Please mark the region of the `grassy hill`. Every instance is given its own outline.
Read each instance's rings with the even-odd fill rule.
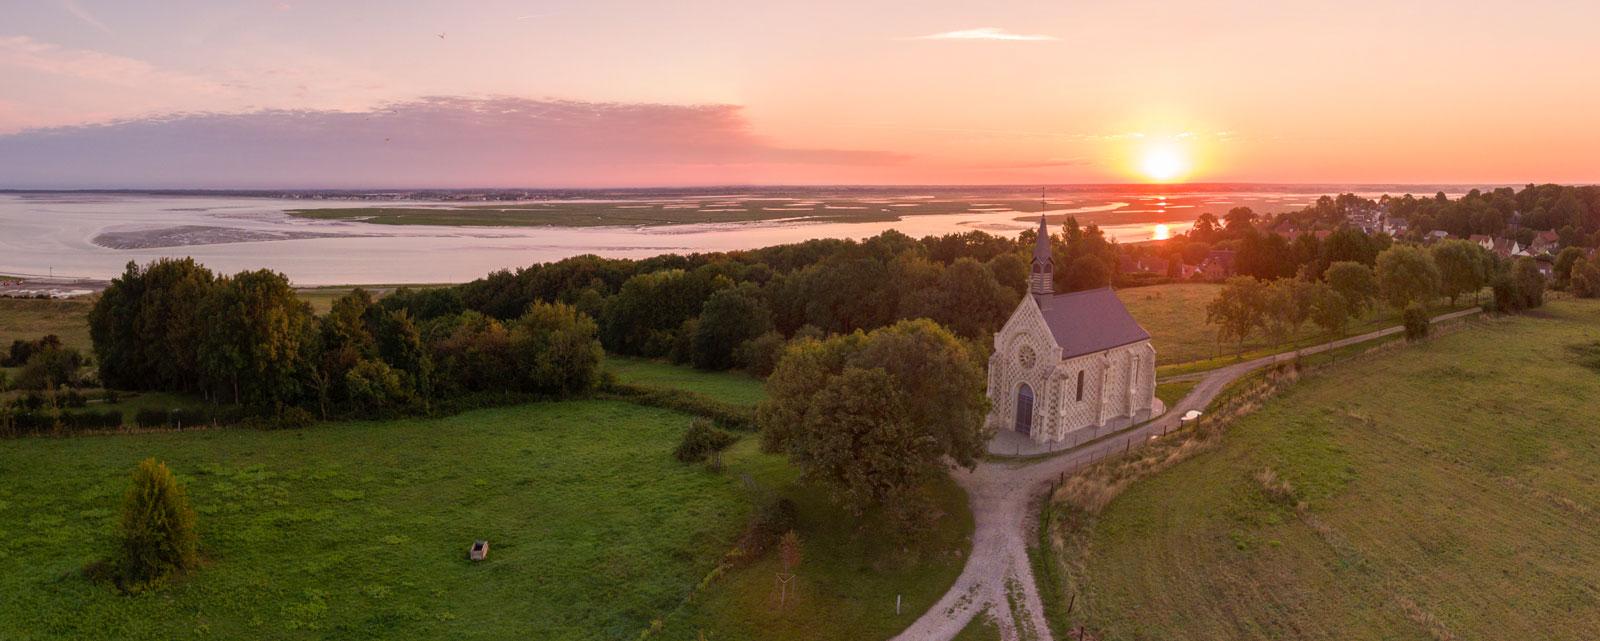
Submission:
[[[1456,639],[1501,638],[1588,639],[1600,625],[1600,406],[1592,402],[1600,396],[1600,302],[1553,302],[1533,315],[1497,321],[1415,346],[1338,365],[1308,377],[1228,429],[1219,446],[1133,485],[1096,517],[1069,518],[1058,533],[1085,543],[1082,556],[1064,555],[1077,597],[1074,620],[1102,633],[1102,639]],[[1274,493],[1260,478],[1263,469],[1288,482]]]

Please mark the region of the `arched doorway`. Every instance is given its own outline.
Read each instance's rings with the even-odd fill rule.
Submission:
[[[1024,382],[1019,388],[1017,394],[1015,426],[1015,431],[1025,435],[1030,435],[1033,421],[1033,412],[1034,396],[1030,386]]]

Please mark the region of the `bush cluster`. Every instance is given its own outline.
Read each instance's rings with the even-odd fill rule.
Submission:
[[[710,420],[702,417],[696,417],[684,433],[679,445],[674,452],[674,457],[681,462],[690,463],[703,461],[712,455],[722,451],[737,441],[737,436],[713,426]]]

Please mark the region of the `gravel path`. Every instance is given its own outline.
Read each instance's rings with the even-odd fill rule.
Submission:
[[[1051,481],[1114,453],[1119,453],[1178,426],[1179,418],[1189,410],[1203,409],[1230,383],[1251,371],[1296,358],[1400,333],[1403,328],[1393,327],[1290,352],[1262,357],[1206,372],[1190,393],[1159,418],[1046,459],[1026,461],[984,461],[971,471],[957,470],[952,475],[967,492],[974,519],[973,547],[964,569],[947,593],[931,608],[892,641],[947,641],[957,635],[975,615],[986,610],[994,617],[1005,641],[1051,641],[1053,637],[1046,623],[1027,554],[1037,515],[1035,500]],[[1434,317],[1435,324],[1477,314],[1480,310],[1470,309]]]

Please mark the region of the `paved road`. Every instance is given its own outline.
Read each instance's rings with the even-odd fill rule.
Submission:
[[[1207,372],[1186,397],[1158,419],[1046,459],[1027,462],[985,461],[971,471],[957,470],[953,477],[967,492],[975,523],[972,552],[956,582],[937,603],[892,641],[947,641],[960,632],[975,614],[987,610],[995,617],[1003,639],[1049,641],[1053,638],[1043,617],[1043,610],[1026,552],[1036,521],[1035,498],[1062,474],[1072,472],[1092,462],[1134,446],[1178,426],[1180,416],[1191,410],[1205,408],[1228,384],[1250,372],[1274,364],[1399,333],[1403,329],[1397,326],[1298,350],[1245,361]],[[1435,324],[1480,313],[1476,308],[1434,317]],[[1014,593],[1017,598],[1008,600],[1007,591]]]

